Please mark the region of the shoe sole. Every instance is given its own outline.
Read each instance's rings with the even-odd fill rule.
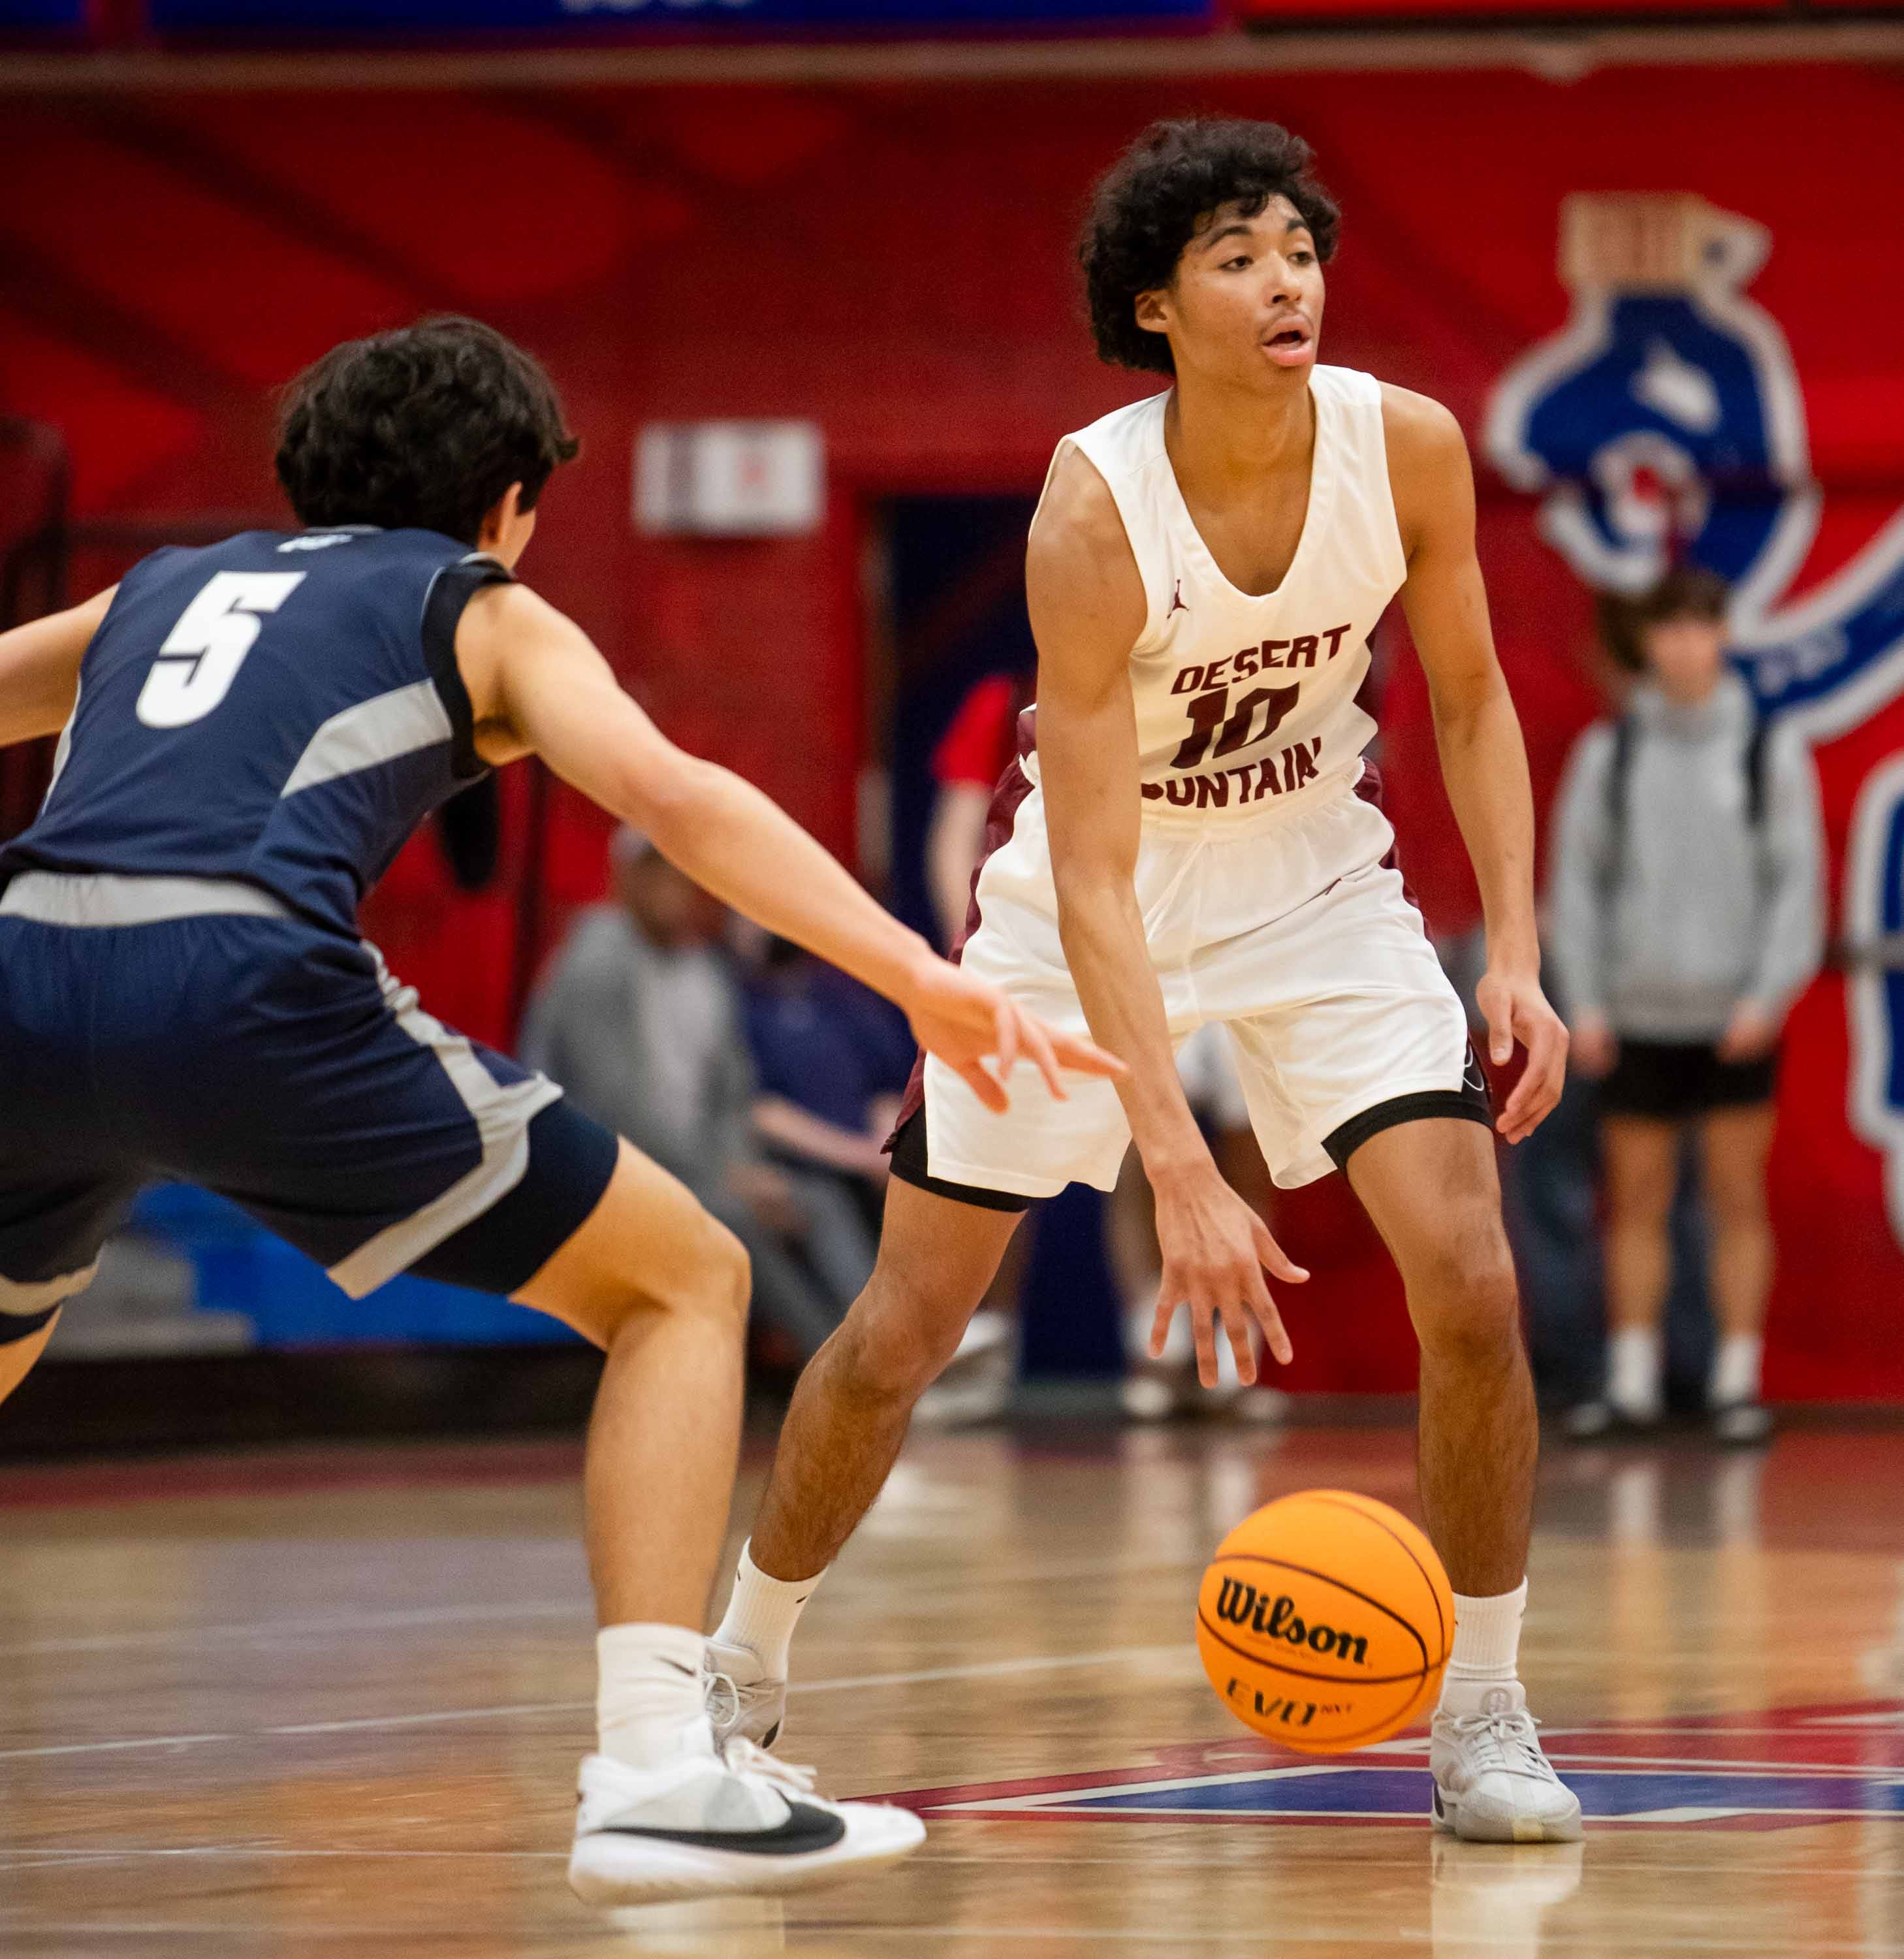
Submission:
[[[612,1909],[727,1894],[783,1894],[820,1887],[890,1863],[911,1853],[925,1840],[922,1825],[913,1834],[894,1830],[889,1840],[870,1845],[847,1840],[825,1850],[789,1858],[733,1852],[599,1833],[576,1840],[567,1873],[570,1886],[582,1902],[599,1909]]]
[[[1458,1799],[1445,1793],[1438,1783],[1432,1790],[1430,1818],[1433,1827],[1465,1841],[1518,1843],[1545,1842],[1569,1843],[1580,1841],[1583,1835],[1583,1821],[1577,1805],[1570,1818],[1545,1822],[1534,1818],[1518,1818],[1504,1821],[1488,1818],[1469,1818],[1464,1828]]]

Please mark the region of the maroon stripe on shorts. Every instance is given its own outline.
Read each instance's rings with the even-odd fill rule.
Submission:
[[[988,808],[979,855],[973,870],[966,919],[947,955],[954,964],[960,963],[965,947],[979,929],[981,918],[978,894],[979,878],[988,859],[1011,840],[1018,810],[1033,786],[1023,764],[1035,748],[1035,708],[1027,708],[1018,718],[1017,753],[1001,775]],[[891,1134],[882,1148],[890,1154],[900,1129],[923,1107],[925,1055],[922,1049],[917,1054]]]

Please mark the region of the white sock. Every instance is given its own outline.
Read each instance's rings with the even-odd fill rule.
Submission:
[[[1763,1340],[1756,1334],[1729,1334],[1722,1337],[1717,1348],[1709,1391],[1709,1402],[1715,1408],[1758,1400],[1760,1391]]]
[[[790,1643],[801,1611],[824,1576],[824,1570],[808,1579],[782,1582],[761,1571],[750,1558],[750,1541],[743,1547],[730,1599],[722,1620],[712,1637],[721,1644],[747,1647],[760,1659],[764,1676],[777,1680],[787,1677]]]
[[[1524,1700],[1518,1681],[1518,1645],[1528,1588],[1525,1578],[1513,1592],[1480,1599],[1455,1594],[1455,1630],[1453,1649],[1442,1687],[1440,1710],[1458,1714],[1479,1713],[1489,1692],[1506,1687],[1512,1689],[1518,1705]]]
[[[662,1624],[630,1623],[602,1628],[598,1634],[598,1727],[599,1752],[639,1768],[660,1768],[691,1756],[715,1752],[700,1673],[706,1639],[698,1631]]]
[[[1608,1399],[1620,1412],[1644,1418],[1657,1415],[1661,1401],[1662,1352],[1661,1335],[1657,1328],[1624,1328],[1613,1332],[1608,1348]]]

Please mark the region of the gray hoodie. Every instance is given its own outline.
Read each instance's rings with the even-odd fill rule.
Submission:
[[[1692,707],[1674,703],[1651,684],[1636,687],[1627,710],[1636,725],[1625,784],[1623,843],[1617,866],[1608,792],[1615,738],[1611,722],[1598,722],[1582,735],[1571,754],[1557,806],[1550,881],[1550,944],[1569,1013],[1601,1011],[1618,1033],[1645,1040],[1692,1043],[1716,1039],[1739,1002],[1749,1000],[1781,1018],[1817,970],[1822,958],[1823,859],[1817,781],[1808,749],[1795,729],[1775,725],[1763,752],[1764,813],[1756,828],[1748,819],[1747,763],[1754,710],[1744,682],[1728,673],[1707,700]]]

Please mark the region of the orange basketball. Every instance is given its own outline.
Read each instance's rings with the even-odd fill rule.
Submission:
[[[1197,1640],[1204,1668],[1220,1698],[1246,1726],[1298,1751],[1319,1754],[1342,1752],[1385,1739],[1409,1725],[1436,1695],[1451,1649],[1455,1622],[1451,1587],[1436,1551],[1419,1528],[1388,1505],[1349,1491],[1312,1490],[1272,1501],[1248,1517],[1222,1541],[1203,1577],[1198,1602]]]

